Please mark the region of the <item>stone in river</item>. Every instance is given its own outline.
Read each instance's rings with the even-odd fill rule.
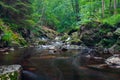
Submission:
[[[106,59],[105,62],[107,65],[117,68],[120,68],[120,55],[118,54],[116,54]]]
[[[22,73],[20,73],[22,69],[20,65],[2,65],[4,66],[0,66],[0,80],[20,80],[20,74]]]

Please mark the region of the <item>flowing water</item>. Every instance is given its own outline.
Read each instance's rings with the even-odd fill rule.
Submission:
[[[0,65],[20,64],[21,64],[23,68],[22,76],[22,80],[120,80],[120,76],[119,72],[111,72],[103,70],[96,69],[92,69],[87,67],[89,65],[99,64],[103,63],[103,61],[95,60],[89,58],[81,57],[80,55],[76,56],[79,52],[79,50],[72,50],[61,52],[63,51],[57,51],[55,52],[51,50],[42,50],[38,48],[20,48],[22,49],[17,49],[14,51],[9,52],[9,54],[0,53]]]

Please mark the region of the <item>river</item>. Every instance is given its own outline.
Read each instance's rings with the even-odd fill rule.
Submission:
[[[105,71],[105,68],[104,70],[94,69],[89,68],[88,65],[92,65],[101,64],[103,63],[103,61],[95,60],[83,57],[83,55],[81,58],[80,54],[78,58],[78,56],[76,56],[79,52],[79,50],[75,50],[61,51],[54,52],[51,50],[42,50],[36,47],[37,48],[21,48],[17,49],[14,51],[12,51],[7,54],[1,53],[0,56],[0,65],[5,65],[18,64],[22,65],[23,69],[22,74],[22,80],[120,80],[120,74],[117,72]]]

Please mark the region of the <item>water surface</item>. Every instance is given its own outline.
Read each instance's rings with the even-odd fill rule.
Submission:
[[[38,48],[20,48],[22,49],[17,49],[14,51],[9,52],[9,54],[0,53],[0,65],[20,64],[21,64],[23,68],[22,80],[120,80],[120,76],[118,72],[108,72],[104,70],[94,69],[89,68],[86,66],[91,65],[101,64],[104,62],[102,61],[92,59],[79,56],[75,56],[79,53],[79,50],[74,50],[64,51],[59,51],[55,52],[51,50],[42,50]]]

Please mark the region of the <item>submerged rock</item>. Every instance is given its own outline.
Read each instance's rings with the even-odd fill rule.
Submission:
[[[22,69],[20,65],[11,65],[7,66],[0,66],[0,80],[20,80],[20,75],[21,69]]]

